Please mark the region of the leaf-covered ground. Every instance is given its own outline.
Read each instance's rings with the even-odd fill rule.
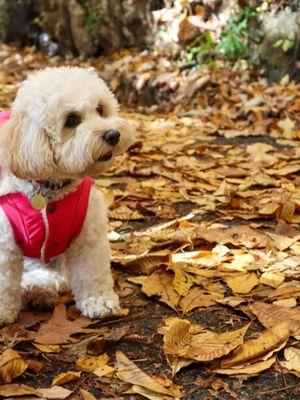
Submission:
[[[212,71],[206,87],[198,90],[189,98],[187,81],[181,102],[166,103],[158,109],[142,107],[125,109],[121,112],[132,122],[138,132],[138,142],[117,163],[114,169],[97,181],[97,185],[105,194],[109,207],[110,231],[116,289],[121,297],[124,316],[107,321],[91,321],[80,316],[67,293],[53,312],[23,312],[16,324],[0,329],[0,397],[92,399],[210,399],[296,399],[300,397],[300,308],[297,304],[300,296],[300,245],[299,136],[299,87],[285,77],[280,84],[270,86],[261,78],[254,79],[246,72],[234,72],[223,67]],[[0,71],[0,107],[8,107],[20,82],[28,72],[49,64],[78,63],[88,67],[90,61],[47,59],[29,49],[21,52],[4,47],[0,51],[2,63]]]

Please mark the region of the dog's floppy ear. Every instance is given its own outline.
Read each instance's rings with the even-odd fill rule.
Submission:
[[[26,117],[26,113],[22,111],[14,112],[10,119],[3,124],[0,129],[0,164],[4,167],[9,169],[15,176],[22,177],[22,173],[20,148],[22,132],[22,129],[24,129],[24,122]]]

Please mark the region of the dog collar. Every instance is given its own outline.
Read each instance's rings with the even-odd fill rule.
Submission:
[[[30,202],[33,208],[39,211],[43,210],[47,205],[48,202],[52,200],[53,194],[50,192],[56,191],[62,189],[68,185],[73,181],[69,179],[65,180],[55,181],[40,180],[30,181],[36,189],[34,193],[30,198]]]
[[[41,191],[43,188],[53,190],[59,190],[70,184],[72,181],[71,179],[68,179],[64,180],[55,181],[47,180],[40,180],[30,181],[34,184],[36,183],[38,187],[39,187]]]

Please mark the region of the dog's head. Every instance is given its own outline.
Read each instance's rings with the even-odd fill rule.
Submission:
[[[0,133],[1,163],[4,162],[9,170],[16,176],[23,179],[74,179],[99,175],[110,167],[115,156],[123,153],[134,140],[133,131],[126,121],[118,115],[118,105],[117,101],[106,85],[98,76],[95,70],[75,67],[46,68],[34,74],[25,81],[18,92],[12,108],[12,117],[3,127]]]

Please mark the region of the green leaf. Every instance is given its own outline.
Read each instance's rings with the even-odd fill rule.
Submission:
[[[283,43],[282,48],[284,52],[286,52],[292,48],[293,46],[294,48],[295,41],[293,40],[286,39]]]
[[[283,39],[279,39],[279,41],[278,39],[274,45],[274,47],[281,47],[284,41]]]

